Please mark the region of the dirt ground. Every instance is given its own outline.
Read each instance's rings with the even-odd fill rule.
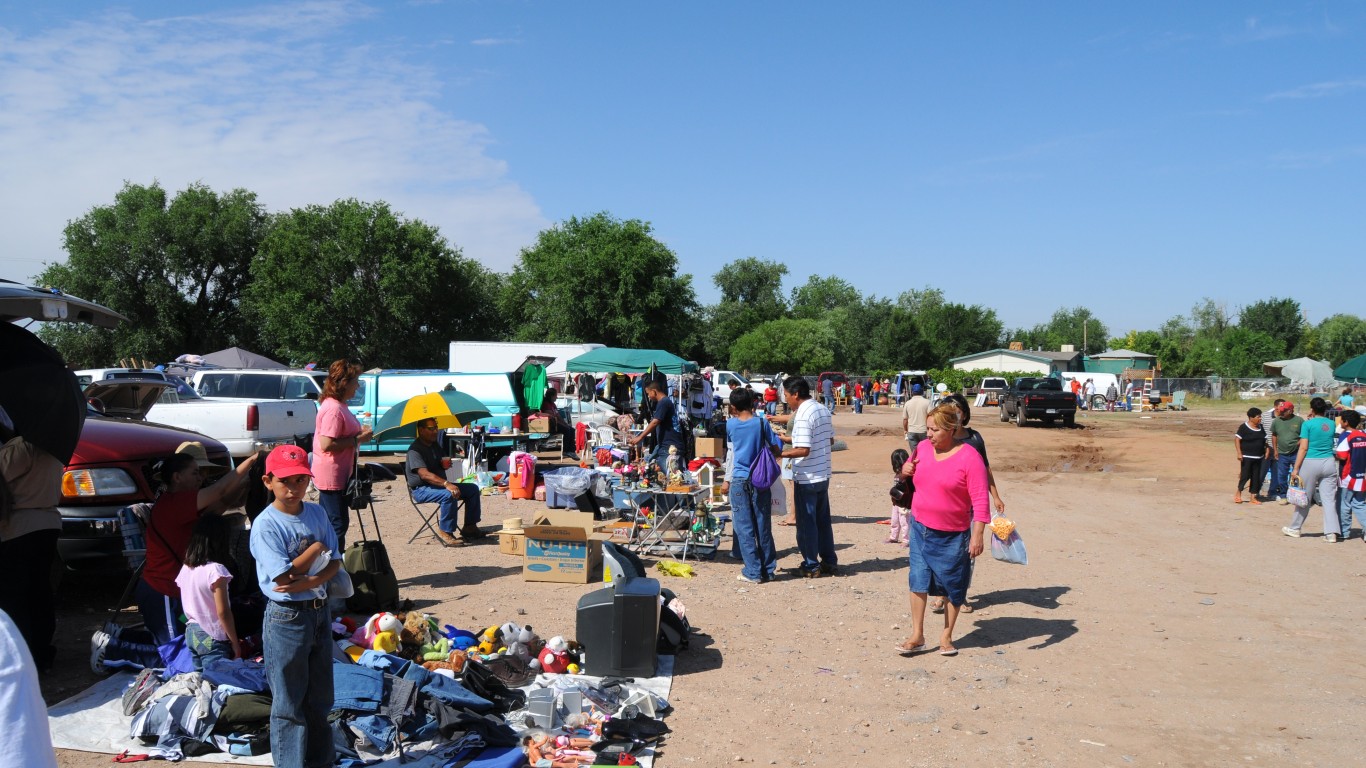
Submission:
[[[737,583],[738,562],[724,557],[698,563],[693,580],[660,576],[681,597],[699,634],[677,661],[670,735],[658,766],[745,764],[814,766],[992,764],[1063,766],[1190,765],[1347,765],[1360,759],[1359,727],[1366,721],[1366,687],[1355,640],[1366,566],[1360,539],[1329,546],[1319,537],[1317,508],[1298,541],[1281,535],[1290,507],[1231,503],[1238,472],[1230,443],[1240,412],[1229,408],[1181,413],[1083,415],[1074,429],[1002,424],[994,408],[978,409],[973,423],[985,436],[1001,493],[1029,549],[1030,565],[1021,567],[982,558],[972,588],[973,613],[959,618],[956,658],[896,655],[892,647],[909,632],[905,549],[885,542],[890,451],[903,445],[896,411],[880,406],[857,416],[842,408],[834,423],[850,449],[835,453],[831,495],[842,576],[815,580],[783,579],[760,586]],[[573,633],[575,600],[590,587],[522,582],[520,562],[490,544],[447,550],[433,543],[403,544],[418,521],[397,486],[383,490],[378,516],[405,595],[446,623],[475,628],[510,620],[532,624],[542,636]],[[106,579],[68,579],[59,624],[67,667],[43,680],[43,695],[52,703],[89,686],[88,637],[121,586]],[[538,506],[486,498],[485,527]],[[793,528],[774,526],[782,567],[797,564]],[[62,752],[61,766],[106,766],[110,756]],[[926,623],[933,641],[940,617]]]

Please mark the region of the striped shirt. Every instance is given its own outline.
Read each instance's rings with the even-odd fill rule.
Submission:
[[[1337,444],[1336,449],[1337,458],[1342,462],[1339,480],[1339,487],[1351,491],[1366,491],[1366,433],[1359,430],[1353,430],[1342,435]]]
[[[809,448],[809,455],[795,460],[793,465],[794,481],[801,484],[808,484],[829,481],[831,474],[831,446],[834,434],[830,411],[814,399],[808,399],[801,402],[792,420],[792,444],[794,448]]]

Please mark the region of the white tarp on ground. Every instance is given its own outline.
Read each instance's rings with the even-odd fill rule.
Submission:
[[[1306,357],[1263,363],[1264,374],[1271,376],[1282,376],[1290,379],[1290,385],[1321,388],[1331,388],[1339,383],[1333,374],[1333,367],[1328,361],[1320,361]]]
[[[117,754],[125,750],[135,754],[146,751],[146,747],[128,735],[131,718],[122,714],[121,696],[135,677],[134,673],[121,672],[102,680],[84,691],[49,708],[49,723],[54,748],[109,754]],[[633,685],[665,699],[670,693],[675,657],[659,655],[657,676],[647,679],[637,679]],[[401,764],[406,768],[413,766],[439,766],[449,759],[441,744],[427,744],[418,745],[405,744],[404,750],[407,760]],[[220,752],[184,759],[199,762],[250,765],[272,765],[271,756],[239,757]],[[639,764],[645,768],[652,767],[653,750],[648,750],[639,759]],[[399,758],[373,764],[377,767],[400,766]],[[601,682],[602,677],[580,676],[586,681],[596,684]],[[518,732],[524,730],[509,719],[509,723]],[[540,686],[534,683],[522,688],[527,691]],[[432,753],[432,759],[419,762],[428,752]],[[544,675],[537,679],[541,683],[547,679]]]

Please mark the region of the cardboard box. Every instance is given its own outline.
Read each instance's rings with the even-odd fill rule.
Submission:
[[[563,583],[590,583],[601,579],[602,557],[602,541],[608,538],[608,534],[595,532],[595,522],[591,513],[548,510],[537,514],[533,524],[525,527],[524,580]]]
[[[694,438],[695,448],[695,458],[713,457],[724,461],[725,453],[725,439],[713,437],[701,438]]]
[[[549,418],[544,416],[535,416],[528,419],[528,433],[548,433],[550,430],[550,425]]]
[[[501,553],[520,557],[524,556],[526,548],[526,538],[524,533],[515,533],[499,532],[499,544]]]

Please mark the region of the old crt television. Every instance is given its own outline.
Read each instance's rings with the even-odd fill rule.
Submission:
[[[576,638],[584,650],[584,673],[599,676],[653,677],[656,672],[656,647],[659,633],[660,585],[657,579],[640,577],[627,577],[606,588],[586,594],[579,599],[577,609]]]

